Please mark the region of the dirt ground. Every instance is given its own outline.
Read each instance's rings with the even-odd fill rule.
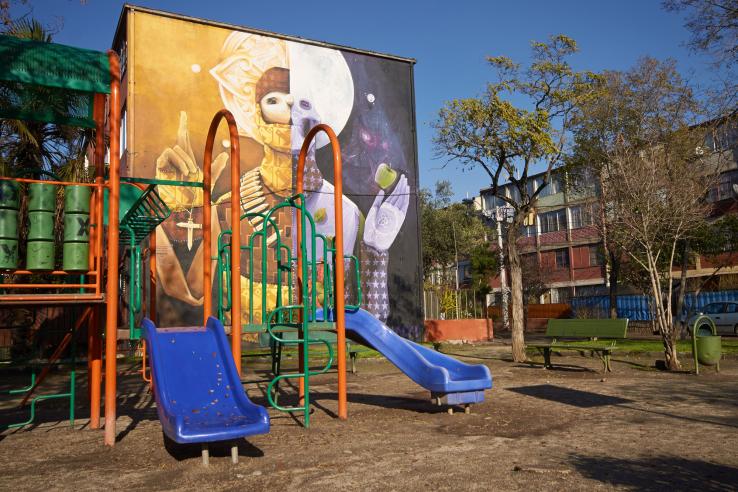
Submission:
[[[231,465],[228,446],[211,448],[211,466],[201,467],[199,447],[165,443],[150,394],[133,371],[120,382],[119,441],[114,448],[104,448],[102,432],[90,430],[83,418],[72,430],[67,422],[54,420],[54,402],[41,403],[38,416],[42,423],[29,430],[7,431],[0,436],[0,490],[202,489],[221,490],[440,490],[455,489],[482,490],[643,490],[694,489],[714,491],[738,490],[738,360],[723,361],[720,374],[707,370],[701,375],[663,373],[652,369],[654,358],[615,358],[614,373],[602,377],[599,360],[574,355],[554,358],[557,369],[544,371],[540,365],[515,364],[508,359],[509,348],[493,345],[475,346],[444,346],[441,350],[471,362],[488,364],[495,382],[484,403],[474,406],[470,415],[432,406],[427,393],[384,360],[359,360],[359,373],[349,376],[349,421],[336,420],[336,373],[311,379],[315,404],[310,429],[304,429],[290,416],[271,410],[272,432],[240,442],[240,464]],[[249,395],[262,404],[264,384],[247,384]],[[249,360],[247,378],[261,376]]]

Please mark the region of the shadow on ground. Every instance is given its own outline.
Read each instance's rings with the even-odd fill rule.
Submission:
[[[573,466],[585,477],[616,487],[624,487],[642,491],[685,490],[697,490],[710,492],[734,491],[738,486],[738,468],[703,461],[663,455],[644,459],[623,459],[606,456],[591,456],[571,455],[570,459]]]
[[[631,400],[590,392],[572,389],[554,385],[545,384],[541,385],[509,388],[507,390],[521,394],[547,400],[582,408],[588,408],[612,405],[616,405],[633,402]]]
[[[259,448],[244,439],[240,439],[235,442],[231,441],[221,441],[208,443],[208,450],[211,457],[231,457],[230,447],[233,443],[237,445],[240,457],[258,458],[264,456],[264,452]],[[165,449],[175,460],[182,461],[201,457],[202,447],[201,443],[191,444],[180,444],[175,442],[167,437],[162,433]]]

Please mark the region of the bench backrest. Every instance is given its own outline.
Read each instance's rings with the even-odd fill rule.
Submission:
[[[545,336],[557,338],[590,338],[595,337],[605,339],[622,339],[626,338],[627,332],[628,319],[549,319]]]

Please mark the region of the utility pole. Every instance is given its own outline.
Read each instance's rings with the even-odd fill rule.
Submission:
[[[458,254],[457,243],[456,239],[455,226],[452,221],[452,230],[454,243],[455,255],[455,282],[456,288],[455,295],[456,315],[456,319],[460,319],[459,306],[459,273]]]
[[[507,285],[505,263],[505,256],[503,244],[502,231],[503,230],[502,223],[508,220],[508,207],[503,207],[495,206],[495,209],[483,209],[482,214],[486,217],[495,221],[496,225],[498,251],[500,271],[499,272],[502,307],[503,330],[510,331],[508,303],[509,299],[509,291]]]
[[[497,233],[498,250],[500,267],[500,274],[499,274],[501,286],[502,307],[503,329],[510,332],[508,304],[508,291],[506,277],[505,258],[502,235],[502,223],[505,218],[503,215],[505,210],[497,206],[495,209],[495,214]]]

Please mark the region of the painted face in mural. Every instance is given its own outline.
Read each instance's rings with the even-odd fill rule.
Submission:
[[[292,95],[279,92],[270,92],[263,97],[260,102],[262,117],[266,123],[289,124],[291,119],[291,109],[295,100]]]

